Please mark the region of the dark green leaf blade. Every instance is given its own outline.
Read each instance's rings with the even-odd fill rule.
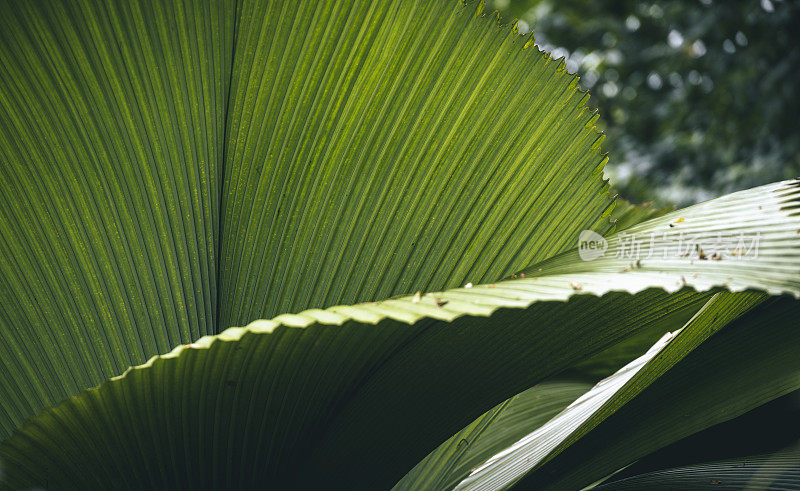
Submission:
[[[348,306],[315,309],[256,322],[183,346],[95,389],[45,411],[0,446],[0,454],[15,472],[11,478],[22,485],[35,485],[51,471],[66,473],[67,482],[99,486],[104,476],[83,472],[71,448],[82,439],[108,442],[104,447],[81,446],[82,462],[111,461],[109,469],[124,463],[142,472],[149,469],[144,482],[155,487],[172,480],[226,487],[253,487],[266,480],[287,485],[390,486],[434,448],[491,407],[655,322],[673,323],[675,316],[687,319],[722,285],[784,291],[800,297],[796,279],[800,264],[796,235],[787,240],[787,231],[800,229],[800,218],[779,206],[769,206],[760,215],[767,224],[758,259],[721,265],[717,260],[697,267],[711,279],[698,279],[696,288],[713,288],[699,293],[683,287],[681,270],[662,271],[660,259],[635,272],[618,272],[620,261],[608,273],[609,261],[584,263],[581,272],[538,276]],[[693,215],[698,220],[739,203],[782,201],[791,204],[799,192],[792,181],[758,188],[709,202]],[[727,221],[730,232],[749,227],[749,221]],[[713,272],[724,266],[725,278],[715,287]],[[783,260],[780,274],[771,274],[777,257]],[[139,446],[128,456],[130,440]],[[646,223],[660,229],[660,218]]]
[[[716,332],[768,298],[766,294],[757,292],[731,293],[725,292],[716,295],[684,326],[675,333],[667,333],[644,354],[622,368],[613,375],[601,381],[590,391],[546,424],[527,434],[479,466],[457,485],[457,489],[497,489],[510,487],[529,473],[535,473],[538,468],[590,432],[603,421],[633,399],[643,390],[660,378],[668,375],[670,369]]]
[[[595,482],[637,459],[669,444],[713,425],[732,419],[764,403],[800,388],[800,360],[796,355],[800,345],[800,335],[795,327],[800,305],[797,300],[784,298],[768,301],[707,341],[677,365],[665,376],[648,387],[632,401],[618,410],[586,436],[522,481],[523,485],[546,489],[570,489]]]
[[[0,185],[0,373],[0,437],[5,436],[26,417],[180,344],[214,332],[221,158],[233,34],[234,4],[226,1],[165,1],[0,1]]]
[[[738,458],[661,470],[631,477],[595,488],[602,491],[625,490],[699,490],[703,489],[714,490],[800,490],[800,449],[797,445],[780,451]]]

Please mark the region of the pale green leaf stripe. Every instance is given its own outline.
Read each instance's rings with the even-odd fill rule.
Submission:
[[[9,434],[24,418],[180,344],[214,332],[219,203],[224,117],[232,59],[234,4],[226,1],[22,1],[3,0],[0,4],[0,238],[0,404],[0,438]]]
[[[416,466],[396,485],[394,489],[451,489],[475,467],[483,463],[490,457],[513,443],[523,435],[544,424],[592,387],[591,383],[566,380],[553,380],[543,382],[507,400],[491,409],[441,445]]]
[[[593,483],[654,451],[711,426],[736,417],[762,404],[800,388],[800,332],[797,328],[797,319],[800,314],[800,303],[793,298],[770,299],[703,343],[667,372],[593,429],[534,472],[527,474],[520,485],[540,489],[575,489]]]
[[[469,477],[458,484],[454,489],[501,489],[509,487],[545,457],[555,444],[561,441],[604,405],[641,370],[674,339],[677,333],[667,333],[643,355],[629,363],[609,378],[603,380],[571,404],[554,418],[517,442],[492,457],[484,463],[471,471]]]
[[[469,476],[456,486],[457,489],[497,489],[510,487],[527,473],[532,471],[590,431],[660,377],[700,344],[726,325],[768,298],[766,294],[758,292],[726,293],[716,294],[685,326],[675,333],[667,333],[644,354],[598,384],[554,418],[491,458],[471,472]]]
[[[678,329],[679,325],[670,326],[663,330],[661,325],[656,324],[643,329],[638,329],[636,333],[621,342],[614,345],[571,367],[560,375],[560,377],[573,380],[584,380],[596,382],[614,373],[632,360],[638,357],[657,341],[667,331]]]
[[[652,322],[693,313],[709,295],[682,289],[681,273],[636,271],[565,274],[521,279],[424,295],[303,312],[255,322],[180,348],[99,387],[41,413],[0,447],[0,454],[10,462],[20,483],[34,484],[54,472],[69,482],[96,486],[105,482],[103,475],[88,473],[83,466],[102,461],[110,474],[146,471],[145,483],[182,482],[246,487],[267,479],[294,484],[390,486],[431,450],[426,442],[443,441],[492,406]],[[783,291],[800,296],[796,279],[798,238],[788,242],[779,234],[761,240],[763,258],[785,254]],[[793,181],[736,194],[733,199],[770,201],[777,193],[791,206],[798,192]],[[761,289],[773,287],[772,279],[758,272],[759,259],[738,271],[730,267],[731,283]],[[771,228],[800,228],[800,218],[775,206],[761,215]],[[727,208],[732,201],[730,195],[717,201]],[[706,213],[713,213],[715,200],[706,204]],[[106,443],[82,446],[81,440]],[[696,287],[712,286],[701,280]],[[166,465],[178,459],[183,465]]]
[[[606,158],[600,154],[601,137],[593,127],[597,116],[585,108],[589,95],[578,90],[576,77],[566,72],[563,62],[550,59],[510,27],[499,28],[492,19],[475,19],[482,5],[451,0],[245,1],[241,5],[234,64],[223,199],[223,245],[220,268],[221,329],[290,311],[383,299],[395,295],[496,280],[571,247],[582,229],[591,227],[609,210],[610,200],[601,174]]]

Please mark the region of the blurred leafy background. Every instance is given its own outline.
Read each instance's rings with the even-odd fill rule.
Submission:
[[[487,12],[498,9],[505,23],[518,19],[521,34],[535,31],[536,44],[556,58],[566,57],[567,69],[580,75],[582,88],[591,90],[592,105],[599,109],[607,138],[604,146],[611,159],[606,171],[621,196],[637,203],[653,199],[659,204],[690,204],[729,192],[800,175],[800,138],[797,121],[800,116],[797,78],[800,62],[800,2],[783,0],[691,0],[648,2],[609,0],[487,0]]]

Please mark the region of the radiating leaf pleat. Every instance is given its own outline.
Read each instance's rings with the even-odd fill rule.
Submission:
[[[544,382],[518,394],[489,410],[441,445],[408,473],[393,489],[451,489],[474,468],[482,464],[488,459],[534,429],[544,424],[591,388],[590,383],[565,380],[554,380]]]
[[[44,411],[0,447],[10,482],[30,486],[60,471],[60,481],[79,487],[104,487],[108,482],[103,475],[87,472],[81,466],[107,460],[111,476],[130,467],[143,474],[144,481],[132,481],[131,486],[160,487],[174,479],[190,487],[253,488],[264,482],[285,486],[319,486],[322,478],[332,486],[389,487],[435,446],[496,403],[577,361],[580,357],[609,344],[642,325],[689,316],[707,296],[688,292],[671,295],[656,290],[634,298],[627,294],[581,295],[570,301],[538,302],[531,309],[505,308],[486,318],[498,300],[513,307],[550,290],[533,287],[529,293],[502,290],[495,296],[476,286],[473,298],[492,302],[487,305],[449,303],[439,308],[430,297],[416,304],[409,298],[280,316],[272,321],[258,321],[245,328],[234,328],[175,350],[79,396]],[[343,440],[340,432],[329,436],[328,428],[344,411],[349,432]],[[573,342],[585,332],[592,335],[582,343]],[[630,314],[620,318],[619,310],[630,307]],[[350,425],[355,410],[359,424]],[[548,334],[561,325],[558,337]],[[378,412],[364,419],[361,415],[374,410]],[[318,448],[324,436],[325,450]]]
[[[614,224],[617,231],[623,230],[649,219],[661,216],[674,210],[674,206],[660,208],[654,207],[652,202],[636,205],[622,199],[617,198],[615,202],[614,208],[610,216],[610,220]]]
[[[585,108],[588,95],[578,90],[575,78],[509,27],[500,28],[491,19],[474,19],[481,6],[446,0],[320,2],[316,0],[270,2],[247,0],[242,4],[236,44],[223,197],[223,247],[221,259],[221,328],[291,311],[386,298],[392,295],[493,281],[571,246],[582,229],[591,227],[609,208],[610,201],[601,174],[605,159],[599,151],[601,137],[594,129],[595,116]]]
[[[609,262],[599,262],[599,272],[592,272],[589,260],[580,273],[552,274],[353,305],[309,310],[251,323],[179,348],[100,386],[41,413],[0,446],[0,455],[14,472],[8,478],[23,485],[40,484],[50,468],[65,472],[66,482],[87,486],[105,483],[102,476],[83,473],[79,462],[107,462],[113,470],[121,461],[143,473],[146,485],[157,487],[171,480],[221,487],[256,487],[267,480],[275,485],[388,487],[395,483],[429,452],[492,406],[656,322],[669,326],[692,315],[719,287],[702,276],[724,266],[727,276],[720,284],[781,291],[800,296],[796,280],[800,262],[796,235],[788,238],[784,231],[800,229],[800,218],[789,209],[796,201],[798,191],[793,181],[759,188],[710,201],[691,216],[699,220],[714,214],[718,205],[732,216],[727,231],[749,230],[749,222],[737,220],[732,203],[769,202],[777,194],[784,206],[765,206],[761,217],[769,226],[760,244],[761,258],[726,265],[710,260],[688,284],[713,290],[697,292],[685,287],[679,271],[662,271],[656,258],[635,273],[618,271],[625,258],[609,273]],[[787,343],[778,348],[764,390],[741,400],[746,406],[791,386],[794,358],[788,357],[794,343],[781,322],[794,314],[780,309],[746,332],[769,332],[760,340],[765,358],[778,340],[787,335]],[[719,356],[741,348],[740,343],[723,336]],[[770,274],[776,257],[783,257],[783,276]],[[659,218],[641,224],[659,230],[665,225]],[[106,446],[81,445],[80,441],[109,442]],[[711,412],[717,409],[707,398],[699,398]],[[75,444],[86,454],[75,462]],[[777,320],[775,333],[764,328]],[[598,429],[616,418],[615,412]],[[126,442],[136,442],[135,452]]]
[[[233,38],[233,3],[224,1],[3,1],[0,5],[0,206],[0,373],[0,436],[6,436],[23,418],[182,343],[214,331],[220,179],[226,105]]]
[[[547,423],[526,434],[478,466],[458,484],[457,489],[498,489],[512,486],[526,475],[535,473],[537,468],[577,441],[655,381],[669,372],[671,368],[712,335],[768,298],[767,294],[756,292],[732,293],[724,292],[716,295],[683,327],[677,333],[667,333],[641,356],[629,363],[611,376],[598,382],[596,386]]]
[[[621,273],[631,277],[629,281],[636,282],[635,277],[677,277],[680,283],[704,289],[711,285],[724,285],[735,292],[755,285],[750,281],[757,278],[758,288],[772,294],[779,294],[800,289],[800,229],[794,226],[798,218],[798,201],[800,197],[800,178],[766,185],[735,193],[669,213],[607,236],[608,247],[602,256],[583,261],[577,248],[525,269],[527,275],[568,275],[579,283],[582,272],[593,274],[599,271]]]
[[[795,320],[800,313],[800,302],[785,298],[768,301],[711,338],[691,353],[667,373],[586,435],[522,481],[521,485],[544,489],[572,489],[595,482],[649,453],[711,426],[734,418],[764,403],[800,388],[800,359],[796,356],[800,347],[800,333]]]

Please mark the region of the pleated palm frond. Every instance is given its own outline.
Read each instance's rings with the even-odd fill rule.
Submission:
[[[675,212],[614,203],[603,175],[602,137],[575,75],[475,3],[450,0],[207,0],[118,2],[114,0],[1,1],[0,13],[0,478],[6,487],[161,489],[294,487],[427,488],[530,486],[578,488],[600,481],[643,456],[800,388],[800,332],[796,328],[800,276],[800,182],[791,180],[742,191]],[[616,486],[689,479],[709,471],[706,464],[607,483]],[[580,248],[589,236],[602,251]],[[755,471],[734,479],[758,479]]]

